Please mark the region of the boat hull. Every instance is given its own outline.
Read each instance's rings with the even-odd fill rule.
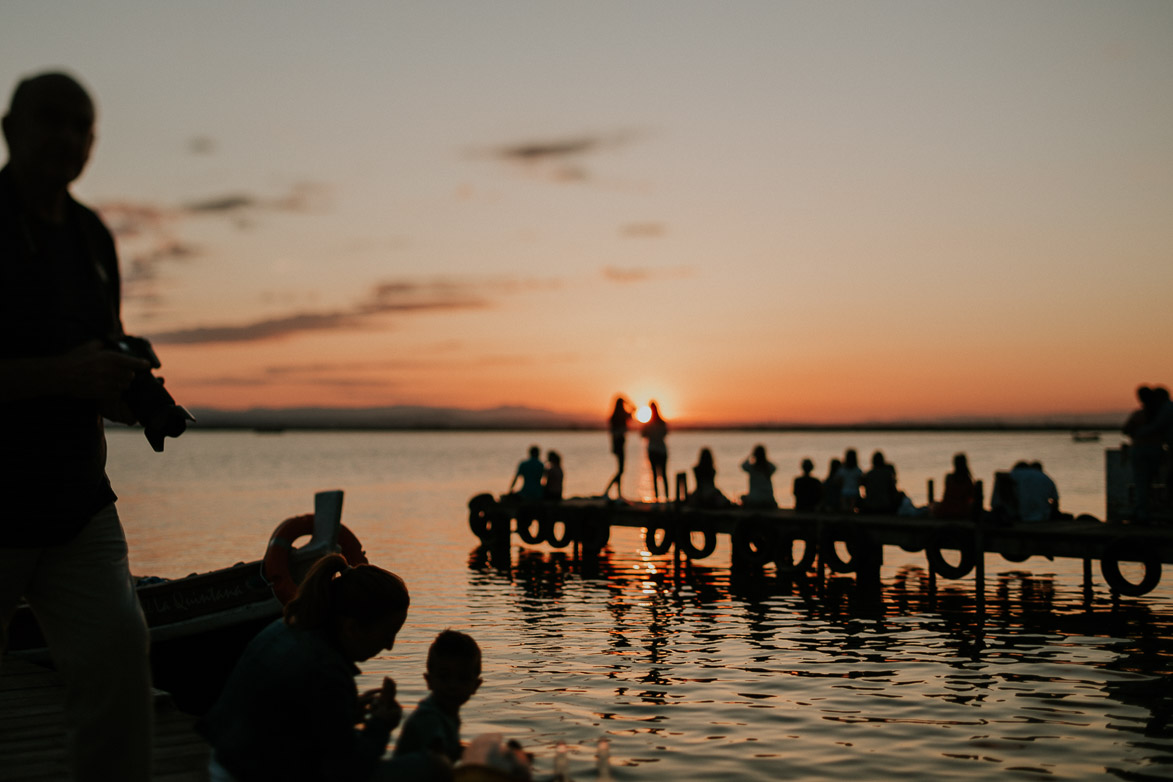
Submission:
[[[170,693],[177,706],[188,713],[201,714],[211,706],[244,648],[260,629],[280,616],[283,608],[262,575],[260,561],[255,561],[175,580],[140,579],[137,591],[151,634],[151,661],[154,686]],[[25,603],[18,608],[9,626],[8,654],[51,666],[52,660],[32,610]]]

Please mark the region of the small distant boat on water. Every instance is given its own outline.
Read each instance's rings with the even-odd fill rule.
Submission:
[[[279,524],[270,538],[264,558],[178,579],[138,577],[136,589],[151,632],[151,661],[154,686],[169,693],[178,707],[188,713],[201,714],[211,706],[246,645],[260,629],[283,614],[283,604],[292,595],[304,574],[318,558],[341,549],[353,565],[366,561],[356,537],[341,523],[342,491],[317,492],[314,513],[290,518]],[[8,654],[42,664],[51,664],[48,650],[30,607],[22,603],[9,625]],[[309,535],[309,542],[300,548],[292,548],[294,540]]]
[[[1100,433],[1097,431],[1081,430],[1073,430],[1071,434],[1073,442],[1096,442],[1100,441],[1101,437]]]

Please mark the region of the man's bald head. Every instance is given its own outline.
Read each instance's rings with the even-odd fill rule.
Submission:
[[[79,176],[87,163],[94,139],[95,106],[88,93],[77,80],[65,73],[49,72],[26,78],[16,86],[3,122],[4,137],[8,146],[10,163],[19,177],[29,184],[40,187],[64,189]]]

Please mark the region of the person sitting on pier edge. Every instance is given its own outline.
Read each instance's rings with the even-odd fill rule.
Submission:
[[[1016,463],[1010,473],[1017,501],[1017,520],[1029,523],[1046,521],[1059,517],[1058,505],[1059,499],[1057,488],[1053,480],[1046,475],[1040,462],[1029,463],[1022,461]]]
[[[610,487],[615,486],[617,499],[622,499],[621,482],[625,466],[625,444],[627,428],[631,418],[631,412],[624,397],[618,397],[615,402],[613,411],[608,420],[609,429],[611,440],[611,449],[617,460],[617,471],[605,489],[603,496],[609,497]]]
[[[550,501],[561,501],[563,494],[563,473],[560,454],[550,449],[547,454],[547,464],[543,481],[543,499]]]
[[[349,566],[344,557],[333,553],[315,562],[281,618],[268,625],[248,644],[216,703],[196,726],[212,747],[209,769],[211,782],[268,782],[272,780],[320,780],[366,782],[451,779],[451,764],[441,754],[423,753],[382,760],[391,733],[400,721],[403,711],[395,699],[395,681],[385,677],[382,688],[359,695],[355,682],[358,663],[392,647],[406,617],[410,601],[406,586],[397,575],[372,565]]]
[[[514,496],[524,500],[535,500],[542,499],[543,495],[542,479],[546,468],[540,458],[540,449],[536,445],[529,448],[529,457],[518,465],[515,475],[510,485],[508,493],[513,495],[515,487],[519,479],[523,482],[521,488]]]
[[[707,508],[725,507],[731,504],[729,500],[715,485],[715,478],[716,472],[714,460],[710,448],[703,448],[699,451],[697,464],[693,468],[695,483],[695,490],[688,500],[689,504]]]
[[[932,515],[937,518],[946,519],[967,519],[971,517],[975,498],[975,485],[970,471],[965,453],[956,453],[953,458],[953,471],[945,476],[944,485],[944,492],[941,500],[932,505]]]
[[[429,648],[424,676],[429,692],[405,721],[394,750],[395,757],[430,751],[442,754],[454,763],[461,759],[460,720],[459,710],[476,692],[483,681],[481,677],[482,663],[481,650],[473,638],[465,633],[447,629],[437,636]]]
[[[847,449],[841,466],[836,475],[840,482],[840,510],[850,513],[854,512],[860,499],[860,489],[863,477],[863,473],[858,464],[858,458],[855,449]]]
[[[650,417],[641,429],[641,436],[647,440],[647,455],[652,474],[653,487],[655,500],[659,502],[659,486],[662,481],[665,501],[670,499],[667,477],[667,462],[668,456],[666,444],[667,425],[661,415],[656,402],[652,401],[649,405]]]
[[[819,506],[823,497],[823,483],[811,474],[814,466],[812,460],[808,458],[804,458],[801,464],[802,474],[794,479],[793,485],[794,505],[796,511],[815,511]]]
[[[842,463],[838,458],[832,458],[829,463],[828,473],[822,484],[822,497],[817,509],[822,512],[838,512],[840,508],[840,502],[842,479],[841,471]]]
[[[749,487],[749,492],[741,497],[741,504],[746,507],[761,508],[776,508],[777,504],[772,484],[772,476],[775,471],[775,465],[768,461],[764,445],[757,445],[753,450],[750,458],[743,462],[741,466],[744,471],[748,473]]]
[[[872,455],[872,467],[863,477],[864,496],[859,504],[860,512],[871,514],[892,514],[899,508],[902,498],[897,486],[896,470],[893,465],[887,463],[881,451],[877,450]]]

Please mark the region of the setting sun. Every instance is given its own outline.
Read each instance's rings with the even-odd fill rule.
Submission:
[[[651,418],[651,408],[647,405],[642,405],[637,410],[635,414],[636,420],[641,423],[647,423]]]

